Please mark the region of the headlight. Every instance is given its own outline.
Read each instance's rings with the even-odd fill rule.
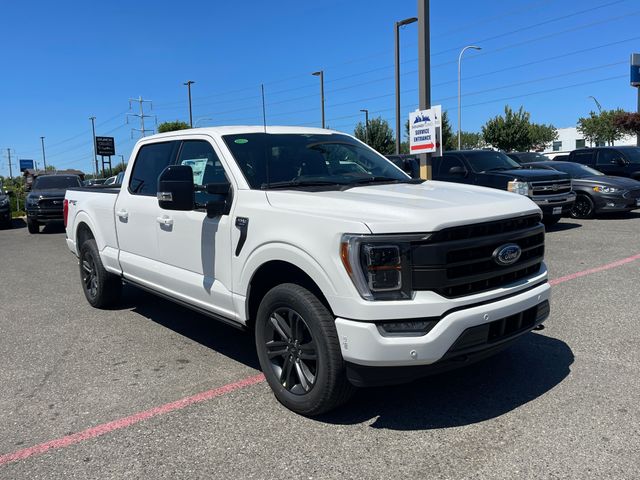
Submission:
[[[36,197],[27,197],[26,202],[27,206],[29,206],[34,207],[38,205],[38,198]]]
[[[0,199],[0,207],[3,207],[9,204],[9,199],[10,198],[6,197],[2,199]]]
[[[529,183],[520,181],[514,181],[516,180],[508,182],[508,186],[507,190],[511,192],[527,196],[531,195],[530,194],[530,190]]]
[[[408,299],[412,297],[410,256],[411,256],[410,242],[414,240],[425,240],[429,235],[396,236],[392,235],[360,235],[344,234],[342,238],[340,250],[341,259],[346,270],[361,296],[367,300],[389,300]]]
[[[598,186],[600,185],[592,187],[593,191],[601,193],[616,193],[620,191],[620,189],[619,188],[604,186]]]

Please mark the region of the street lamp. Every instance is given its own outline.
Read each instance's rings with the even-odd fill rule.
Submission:
[[[461,101],[461,63],[462,57],[465,51],[469,49],[477,50],[481,50],[481,47],[470,45],[472,46],[467,46],[462,49],[459,55],[458,64],[458,150],[462,149],[461,148]]]
[[[191,89],[191,85],[195,83],[194,81],[189,80],[182,85],[184,85],[188,87],[188,92],[189,112],[189,123],[191,128],[193,128],[192,114],[192,110]]]
[[[314,76],[319,76],[320,80],[321,105],[322,128],[325,128],[325,111],[324,88],[324,74],[323,70],[322,70],[311,73]]]
[[[593,99],[598,109],[599,113],[603,112],[602,111],[602,108],[600,103],[598,101],[594,96],[589,96],[586,98],[590,98]]]
[[[45,153],[44,136],[41,136],[42,152],[44,169],[46,172],[46,160]]]
[[[395,153],[400,154],[401,134],[400,103],[400,57],[399,34],[400,27],[419,21],[416,17],[412,17],[399,21],[395,22],[395,73],[396,121],[396,144]]]
[[[367,109],[360,109],[360,113],[361,112],[365,113],[365,143],[367,143],[368,145],[369,139],[369,110]]]
[[[208,117],[200,117],[202,118],[198,118],[195,123],[195,127],[197,128],[200,122],[203,121],[209,120],[213,120],[212,118]]]

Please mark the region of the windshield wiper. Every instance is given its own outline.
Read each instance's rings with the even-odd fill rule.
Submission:
[[[503,166],[499,167],[495,167],[483,170],[483,172],[496,171],[509,170],[516,169],[520,169],[524,168],[520,166],[514,167],[508,167]]]
[[[345,185],[344,182],[331,181],[323,180],[291,180],[289,181],[281,181],[277,182],[265,183],[261,185],[261,189],[273,189],[294,187],[305,186],[318,186],[341,185]]]

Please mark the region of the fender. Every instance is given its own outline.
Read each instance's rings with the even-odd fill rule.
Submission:
[[[72,237],[75,247],[76,255],[79,255],[79,246],[76,241],[78,228],[81,223],[85,223],[90,229],[97,244],[98,250],[100,253],[101,260],[106,270],[119,275],[122,274],[118,259],[118,254],[119,250],[118,245],[107,245],[105,239],[109,236],[99,225],[94,222],[86,211],[81,210],[77,212],[74,218]]]

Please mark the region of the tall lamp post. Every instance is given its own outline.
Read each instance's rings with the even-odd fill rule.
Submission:
[[[602,113],[602,109],[601,105],[598,101],[594,96],[589,96],[586,98],[592,98],[595,103],[599,113]]]
[[[45,153],[44,136],[41,136],[42,151],[43,161],[44,170],[46,171],[46,160]]]
[[[369,110],[367,109],[360,109],[360,113],[361,112],[365,113],[365,143],[367,143],[368,145],[369,139]]]
[[[191,89],[191,85],[195,83],[194,81],[189,80],[182,85],[184,85],[188,87],[188,92],[189,112],[189,124],[191,128],[193,128],[192,111]]]
[[[397,156],[400,152],[401,138],[400,99],[400,57],[399,32],[401,27],[418,21],[417,17],[412,17],[399,21],[395,22],[395,86],[396,108],[396,143],[395,152]]]
[[[462,49],[459,55],[458,64],[458,150],[462,149],[461,148],[461,134],[462,130],[461,125],[461,63],[462,57],[465,51],[469,49],[477,50],[481,50],[481,47],[470,45],[472,46],[467,46]]]
[[[312,75],[314,76],[318,76],[320,80],[321,107],[321,114],[322,128],[325,128],[325,110],[324,87],[324,74],[323,70],[318,70],[320,71],[313,72]]]
[[[96,142],[95,125],[95,121],[96,117],[94,116],[88,117],[91,121],[92,126],[93,142],[94,161],[95,169],[95,178],[98,178],[99,172],[98,168],[98,164],[96,148]]]

